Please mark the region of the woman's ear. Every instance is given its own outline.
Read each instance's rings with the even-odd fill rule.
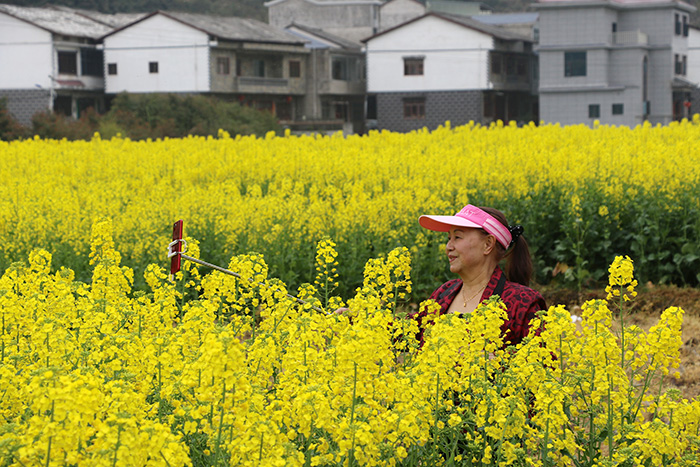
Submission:
[[[493,250],[496,246],[496,240],[494,236],[492,235],[488,235],[485,237],[484,250],[484,255],[489,255]]]

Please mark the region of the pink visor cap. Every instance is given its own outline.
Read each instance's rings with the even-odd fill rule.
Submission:
[[[511,232],[495,218],[489,214],[475,206],[469,204],[453,216],[448,216],[424,215],[419,218],[419,222],[421,226],[430,230],[441,232],[447,232],[454,227],[458,227],[481,228],[495,237],[502,246],[507,249],[511,243],[512,237]]]

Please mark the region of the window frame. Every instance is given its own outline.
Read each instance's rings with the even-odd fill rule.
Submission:
[[[346,56],[333,56],[331,59],[331,79],[338,81],[350,81],[350,76],[349,64]]]
[[[216,71],[218,75],[230,75],[231,68],[230,63],[230,57],[218,56],[216,62]]]
[[[108,63],[107,66],[107,74],[113,76],[118,74],[118,66],[116,62],[112,62],[114,63]]]
[[[292,78],[301,78],[301,60],[289,60],[288,65],[289,77]]]
[[[611,107],[611,111],[612,115],[624,115],[624,103],[613,103]]]
[[[253,75],[254,77],[263,78],[265,77],[266,68],[264,59],[253,59]]]
[[[150,74],[158,74],[159,72],[159,62],[157,61],[149,61],[148,65],[149,73]]]
[[[404,120],[421,120],[425,119],[426,113],[425,111],[426,99],[425,97],[408,97],[402,99],[403,111],[403,116]]]
[[[79,67],[81,76],[87,76],[102,77],[104,72],[104,56],[103,51],[95,48],[81,47],[79,53],[80,65]]]
[[[424,63],[425,61],[425,57],[418,57],[414,56],[412,57],[403,57],[404,71],[404,76],[424,76],[425,67]]]
[[[564,77],[583,77],[587,76],[587,51],[564,51]]]
[[[588,118],[595,119],[599,119],[600,117],[600,104],[589,104],[588,107]]]
[[[491,65],[490,70],[492,75],[502,76],[504,67],[503,64],[503,55],[499,53],[491,53]]]
[[[79,67],[78,50],[57,50],[57,70],[58,74],[73,75],[79,75]],[[73,65],[66,68],[67,63],[66,60],[69,61],[68,65]]]

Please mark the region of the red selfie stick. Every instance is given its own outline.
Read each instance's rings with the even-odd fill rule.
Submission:
[[[181,267],[181,259],[183,232],[183,220],[179,220],[173,224],[173,230],[171,248],[169,254],[171,260],[170,275],[170,279],[173,280],[176,273],[180,271]]]
[[[183,220],[179,220],[173,224],[173,240],[168,247],[168,256],[171,261],[170,280],[174,282],[174,275],[181,270],[181,259],[183,259],[199,264],[238,278],[243,278],[240,274],[231,271],[221,267],[184,254],[182,247],[183,243],[187,245],[183,237]],[[284,294],[289,298],[293,299],[300,304],[307,304],[307,302],[294,296],[289,294]],[[322,312],[321,308],[311,305],[317,311]],[[267,284],[259,283],[261,286],[270,287]],[[252,282],[254,280],[248,279]]]

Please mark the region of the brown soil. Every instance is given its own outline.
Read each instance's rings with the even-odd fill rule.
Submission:
[[[671,306],[676,306],[681,308],[685,311],[682,332],[682,338],[680,376],[679,380],[669,379],[669,386],[678,388],[686,399],[695,398],[700,395],[700,289],[665,286],[655,286],[647,283],[647,286],[638,288],[638,296],[630,303],[629,314],[625,318],[625,325],[634,324],[645,330],[656,324],[662,311]],[[580,293],[571,290],[543,287],[538,287],[548,305],[564,304],[572,314],[580,315],[581,305],[587,300],[605,298],[606,294],[604,290],[591,290]]]

